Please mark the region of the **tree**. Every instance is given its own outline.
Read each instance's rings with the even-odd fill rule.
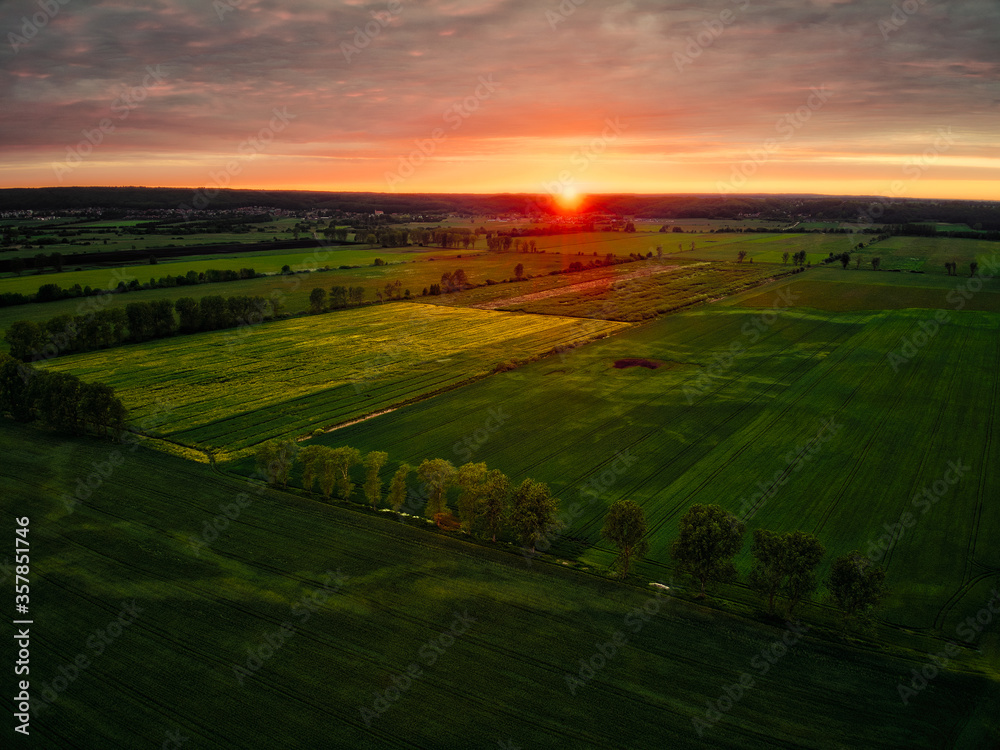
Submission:
[[[495,543],[497,535],[503,527],[509,513],[510,481],[501,471],[494,469],[488,472],[484,480],[482,496],[482,514],[486,533]]]
[[[787,264],[789,258],[789,254],[786,250],[782,256],[783,264]]]
[[[558,500],[552,497],[547,485],[532,479],[525,479],[514,492],[510,517],[510,523],[525,545],[531,544],[531,552],[534,553],[539,542],[545,539],[547,534],[559,527],[556,517],[558,506]]]
[[[297,445],[292,441],[287,441],[270,440],[258,445],[255,454],[258,473],[264,476],[267,482],[272,485],[286,486],[290,470],[295,460],[297,449]]]
[[[768,612],[774,613],[776,595],[784,592],[789,600],[789,615],[801,600],[810,594],[816,589],[815,570],[826,550],[815,536],[799,531],[782,534],[762,529],[755,529],[753,536],[753,545],[751,551],[756,560],[756,564],[749,576],[749,585],[768,599]]]
[[[8,344],[10,355],[16,359],[26,361],[45,346],[47,338],[42,328],[33,321],[18,320],[11,323],[7,329],[4,337]]]
[[[33,418],[29,395],[30,381],[38,374],[33,368],[0,351],[0,414],[9,413],[16,420],[22,422],[30,422]]]
[[[341,285],[336,285],[331,287],[330,292],[330,308],[337,309],[346,307],[348,303],[348,288]]]
[[[872,257],[871,260],[872,269],[875,271],[879,270],[880,263],[881,261],[880,257]]]
[[[188,297],[184,297],[176,300],[174,305],[180,320],[180,330],[184,333],[191,333],[200,330],[201,324],[200,306],[198,300]]]
[[[978,263],[974,261],[970,263],[970,276],[975,276],[978,269]]]
[[[371,505],[373,510],[376,510],[381,499],[382,487],[381,470],[388,459],[388,454],[381,451],[371,451],[365,457],[363,463],[365,470],[365,478],[364,491],[366,499]]]
[[[128,320],[128,325],[131,341],[140,342],[150,338],[152,331],[152,309],[148,302],[127,303],[125,310]]]
[[[481,510],[481,503],[485,487],[484,486],[487,474],[487,467],[485,463],[473,463],[469,462],[459,467],[455,476],[456,482],[461,490],[458,500],[458,515],[464,530],[470,534]]]
[[[446,511],[446,495],[448,487],[453,483],[455,475],[455,467],[448,461],[444,459],[426,459],[418,466],[417,471],[418,478],[424,483],[427,491],[427,503],[425,513],[428,518],[432,518],[436,515]]]
[[[825,548],[815,536],[801,531],[792,532],[789,544],[790,573],[783,589],[789,604],[789,617],[799,603],[810,596],[815,591],[817,584],[815,573],[816,568],[826,552]]]
[[[302,466],[302,485],[305,490],[311,494],[314,485],[319,477],[321,469],[321,465],[324,455],[329,449],[323,446],[313,445],[301,449],[298,454],[298,459]]]
[[[451,282],[452,288],[458,291],[462,291],[465,287],[470,285],[467,275],[463,269],[458,269],[451,275]]]
[[[646,521],[642,508],[633,500],[623,499],[615,502],[607,513],[602,531],[602,536],[615,544],[619,551],[612,566],[621,566],[621,578],[627,578],[633,558],[644,556],[648,550],[648,542],[645,538],[647,531]]]
[[[870,618],[875,609],[888,594],[888,589],[885,584],[885,570],[873,563],[859,551],[855,550],[837,559],[833,564],[828,582],[832,600],[843,611],[845,623],[852,616],[863,621]]]
[[[336,469],[338,493],[345,501],[349,500],[353,492],[354,486],[350,473],[352,467],[361,461],[361,455],[358,449],[346,446],[333,449],[333,459]]]
[[[737,254],[737,261],[738,263],[742,263],[745,258],[747,254],[747,250],[739,250]]]
[[[407,464],[402,462],[397,469],[390,483],[389,491],[387,500],[395,512],[399,513],[405,501],[407,492],[407,478],[412,468]]]
[[[154,337],[160,338],[169,336],[173,334],[176,327],[176,323],[174,315],[174,303],[167,299],[154,300],[150,302],[150,322],[151,332]]]
[[[118,434],[124,429],[127,416],[127,411],[110,386],[98,383],[80,385],[79,415],[83,424],[90,423],[101,435]]]
[[[699,583],[701,597],[706,596],[706,584],[710,581],[728,580],[736,575],[732,559],[742,546],[744,524],[732,514],[717,505],[694,504],[680,520],[680,534],[673,544],[670,555],[677,561],[680,572],[691,577]]]
[[[338,474],[338,459],[333,449],[324,447],[317,461],[317,466],[319,473],[319,479],[320,489],[325,499],[329,500],[335,488]]]
[[[327,292],[321,288],[314,288],[310,294],[310,308],[313,313],[321,313],[325,307]]]
[[[850,254],[846,252],[841,254],[839,259],[842,264],[842,267],[846,270],[851,258]]]

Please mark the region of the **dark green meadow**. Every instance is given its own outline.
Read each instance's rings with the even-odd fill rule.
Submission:
[[[995,725],[996,684],[972,675],[945,673],[904,706],[895,686],[921,660],[893,656],[869,645],[850,646],[802,635],[781,640],[787,630],[667,597],[641,584],[625,586],[553,564],[526,565],[519,556],[393,521],[271,490],[261,492],[201,465],[140,448],[58,437],[33,428],[5,424],[0,431],[4,515],[31,517],[32,570],[32,691],[51,700],[35,706],[30,746],[50,748],[158,748],[172,736],[188,737],[187,748],[456,748],[510,746],[529,748],[984,747]],[[122,461],[85,500],[71,508],[59,500],[119,449]],[[581,678],[581,659],[598,667]]]

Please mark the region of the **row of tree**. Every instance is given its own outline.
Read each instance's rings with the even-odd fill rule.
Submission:
[[[414,467],[400,463],[390,481],[387,496],[383,497],[382,472],[389,454],[375,450],[365,455],[353,447],[310,446],[300,449],[294,441],[270,441],[257,446],[257,471],[273,485],[286,487],[294,465],[301,466],[301,487],[312,494],[316,485],[326,500],[335,495],[345,501],[352,499],[356,487],[351,469],[360,464],[364,470],[363,491],[365,501],[375,511],[385,503],[396,512],[421,511],[443,529],[460,529],[472,535],[494,541],[507,529],[534,554],[537,543],[546,542],[561,525],[557,518],[559,503],[546,485],[528,478],[515,488],[503,473],[484,464],[470,462],[457,467],[445,459],[426,459],[415,469],[419,490],[408,485]],[[779,597],[785,599],[789,618],[800,603],[809,599],[818,587],[816,570],[827,551],[816,536],[800,531],[784,533],[755,529],[751,549],[754,562],[747,583],[760,594],[773,614]],[[737,574],[733,559],[744,546],[745,524],[719,505],[692,505],[680,521],[680,533],[670,550],[679,572],[696,582],[703,597],[709,583],[736,580]],[[835,560],[826,583],[832,600],[847,617],[865,621],[888,594],[884,570],[860,552],[854,551]],[[648,552],[648,530],[643,510],[635,501],[625,499],[614,502],[605,516],[601,534],[618,548],[613,565],[626,578],[635,560]],[[448,492],[454,487],[458,490],[455,502],[457,517],[448,509]]]
[[[117,434],[124,430],[128,412],[111,387],[104,384],[83,382],[71,374],[36,369],[5,354],[0,353],[0,414],[8,414],[18,421],[29,422],[37,419],[50,426],[76,433],[92,430],[102,435]]]
[[[184,275],[179,274],[175,276],[169,275],[157,279],[151,278],[149,282],[140,284],[135,278],[127,283],[121,280],[114,289],[93,288],[89,285],[82,288],[79,283],[65,289],[54,283],[42,284],[34,295],[11,292],[0,294],[0,307],[36,302],[41,303],[81,297],[163,288],[210,283],[217,283],[256,278],[257,274],[253,268],[245,268],[238,271],[209,269],[203,272],[191,271]]]
[[[461,529],[473,536],[494,541],[507,529],[534,552],[536,544],[557,528],[558,499],[553,497],[546,484],[527,478],[515,488],[501,471],[488,468],[486,464],[469,462],[458,467],[444,459],[426,459],[416,469],[405,463],[399,465],[393,475],[384,498],[382,472],[389,455],[381,451],[373,451],[363,456],[357,449],[346,446],[336,448],[314,445],[300,449],[294,441],[269,441],[259,445],[255,455],[258,473],[275,486],[286,487],[294,467],[300,467],[302,488],[312,494],[317,486],[323,498],[328,500],[335,496],[344,501],[351,500],[356,487],[352,474],[353,467],[361,465],[364,471],[363,492],[366,503],[374,510],[385,504],[396,512],[422,513],[443,529]],[[457,491],[455,500],[456,516],[448,508],[448,494],[454,487]],[[416,475],[420,487],[411,487],[409,481],[412,474]]]
[[[89,351],[170,336],[174,334],[216,330],[273,318],[280,308],[279,298],[250,297],[243,295],[231,297],[208,296],[197,299],[186,297],[174,301],[160,300],[130,303],[122,307],[91,311],[85,314],[56,316],[40,324],[30,320],[13,321],[4,334],[12,356],[23,361],[45,359],[63,354]]]
[[[806,266],[806,252],[803,250],[790,255],[787,251],[783,253],[782,257],[783,261],[783,264],[787,264],[791,256],[793,265],[802,266]]]
[[[789,617],[797,605],[811,596],[818,584],[815,572],[825,553],[825,548],[814,535],[802,532],[778,533],[763,529],[755,529],[751,553],[755,559],[747,583],[767,600],[769,612],[774,613],[776,597],[786,598]],[[734,580],[737,573],[732,559],[743,548],[745,528],[743,522],[720,506],[696,504],[680,519],[680,533],[670,550],[680,572],[698,583],[702,597],[706,595],[706,586],[709,582]],[[885,581],[885,570],[857,550],[834,561],[827,583],[832,601],[841,609],[845,617],[866,620],[888,593]]]
[[[333,309],[342,309],[352,305],[361,305],[364,300],[364,287],[349,287],[341,285],[335,285],[330,288],[328,296],[326,289],[316,287],[310,292],[310,312],[319,313]],[[391,282],[386,288],[397,288]],[[395,284],[399,284],[398,280]]]

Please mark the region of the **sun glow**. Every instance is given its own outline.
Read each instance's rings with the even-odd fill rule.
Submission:
[[[557,198],[558,203],[564,211],[573,212],[579,208],[582,198],[579,192],[574,186],[566,185],[562,189]]]

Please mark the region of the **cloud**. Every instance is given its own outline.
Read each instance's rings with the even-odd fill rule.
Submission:
[[[5,181],[46,169],[106,117],[117,126],[94,155],[128,172],[126,153],[136,167],[117,184],[144,182],[150,165],[169,159],[202,174],[206,160],[228,158],[243,140],[265,127],[275,107],[284,107],[297,118],[256,160],[287,158],[351,161],[355,176],[375,164],[390,163],[445,122],[448,110],[475,94],[480,76],[492,76],[497,90],[453,131],[434,159],[518,159],[529,171],[592,137],[606,117],[618,117],[630,127],[615,149],[631,158],[705,160],[706,164],[755,146],[772,134],[779,119],[802,105],[814,87],[827,86],[834,95],[796,134],[786,153],[858,154],[900,154],[938,127],[953,127],[967,156],[994,154],[1000,135],[994,126],[1000,94],[1000,8],[985,0],[951,4],[911,1],[912,12],[893,19],[893,5],[851,1],[719,0],[705,4],[635,0],[617,4],[502,0],[299,2],[293,8],[274,0],[94,0],[71,0],[21,45],[10,42],[40,8],[34,1],[12,0],[0,28],[5,44],[0,49],[0,167]],[[119,120],[122,93],[142,88],[150,66],[166,74]]]

